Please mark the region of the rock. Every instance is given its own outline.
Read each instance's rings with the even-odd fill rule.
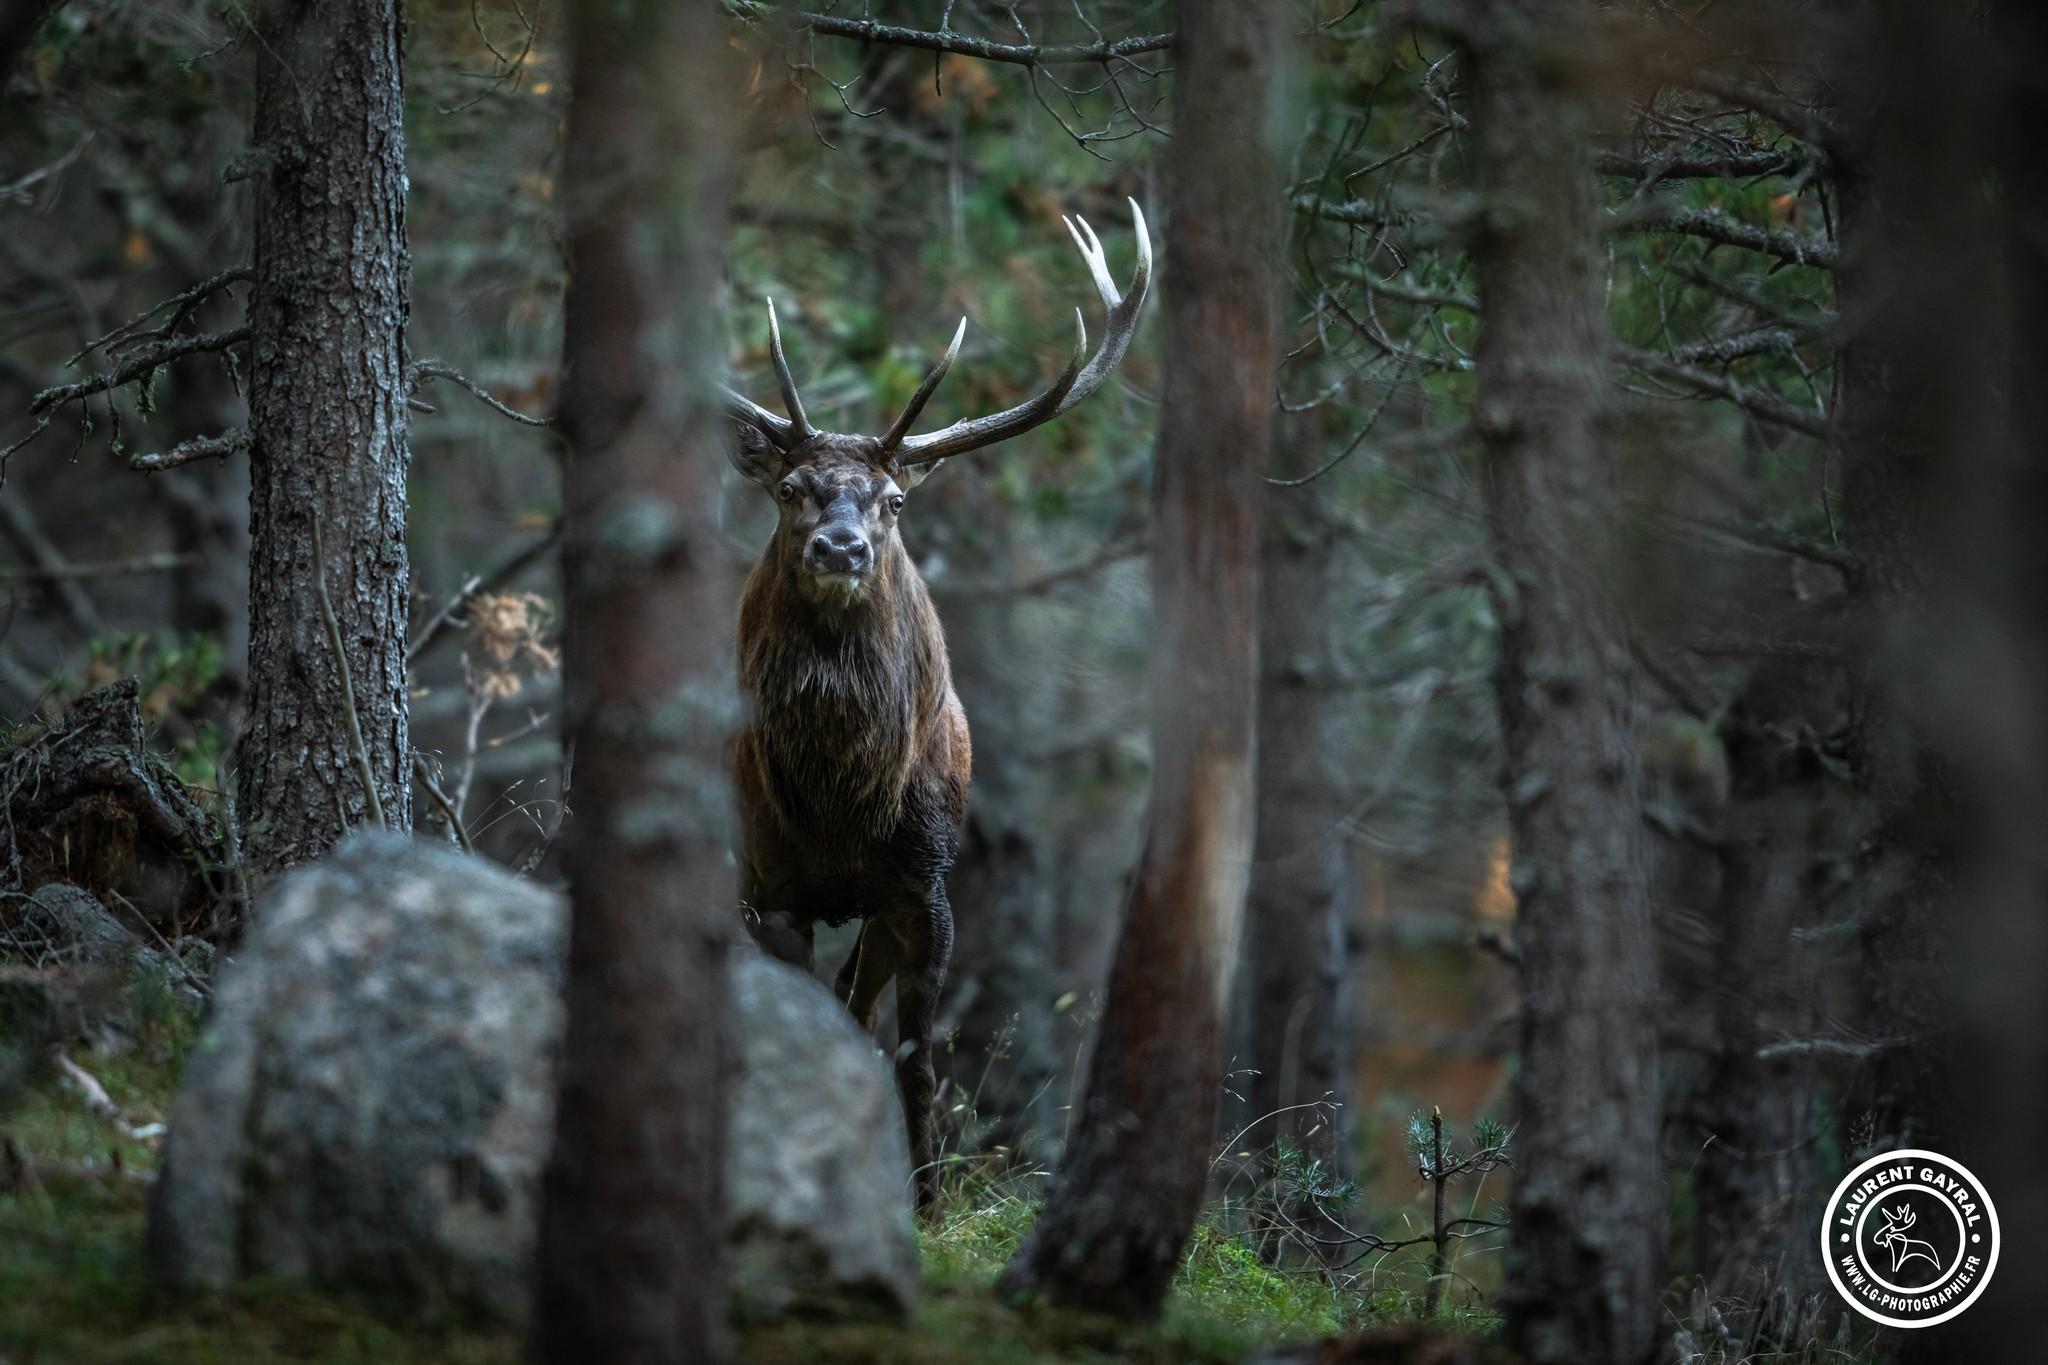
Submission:
[[[136,938],[89,892],[75,885],[53,881],[15,902],[7,929],[8,945],[16,955],[35,963],[95,963],[121,961],[138,946]]]
[[[390,835],[358,835],[326,862],[288,874],[259,908],[244,947],[216,978],[214,1009],[185,1067],[150,1220],[151,1259],[173,1283],[218,1287],[257,1274],[389,1298],[420,1308],[462,1303],[516,1324],[526,1319],[540,1177],[551,1137],[567,910],[561,899],[482,860]],[[733,954],[731,1030],[744,1071],[733,1083],[728,1174],[729,1240],[736,1313],[753,1318],[789,1313],[904,1312],[914,1295],[916,1264],[908,1194],[908,1152],[889,1067],[831,994],[810,978],[748,950]]]

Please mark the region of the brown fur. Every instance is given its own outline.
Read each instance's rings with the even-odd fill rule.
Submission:
[[[943,630],[925,587],[902,545],[886,502],[908,482],[870,438],[820,435],[784,458],[750,442],[744,429],[738,436],[773,496],[790,479],[800,491],[787,502],[777,496],[781,522],[745,584],[738,630],[739,681],[749,712],[735,743],[735,770],[742,826],[741,892],[755,936],[774,954],[810,970],[815,924],[864,920],[859,941],[837,980],[839,993],[866,1028],[873,1029],[881,992],[893,978],[897,986],[900,1044],[896,1060],[921,1205],[936,1192],[930,1108],[933,1090],[931,1032],[954,933],[944,882],[956,853],[971,769],[968,724],[952,686]],[[860,527],[871,547],[872,565],[857,591],[836,589],[805,570],[804,546],[825,522]]]

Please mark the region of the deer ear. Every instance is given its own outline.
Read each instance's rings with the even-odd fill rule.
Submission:
[[[735,421],[728,424],[726,449],[729,461],[742,476],[765,487],[770,487],[780,479],[786,469],[783,454],[761,430],[748,423]]]
[[[891,471],[892,476],[902,488],[907,491],[915,488],[944,464],[946,460],[940,459],[929,463],[907,466],[898,466]]]

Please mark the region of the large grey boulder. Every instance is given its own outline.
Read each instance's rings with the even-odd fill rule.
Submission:
[[[526,1318],[540,1178],[551,1136],[567,914],[562,899],[481,860],[391,835],[361,835],[345,843],[329,861],[288,874],[260,906],[246,943],[217,979],[214,1008],[189,1059],[175,1106],[149,1227],[152,1259],[172,1282],[217,1287],[245,1276],[275,1277],[424,1304],[464,1303],[516,1323]],[[903,1312],[917,1280],[907,1149],[890,1068],[832,995],[811,978],[744,948],[734,950],[728,1025],[742,1068],[729,1092],[728,1240],[735,1311],[744,1316]]]

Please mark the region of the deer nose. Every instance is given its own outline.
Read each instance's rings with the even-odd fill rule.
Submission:
[[[806,555],[807,566],[817,572],[836,573],[860,573],[868,566],[870,550],[866,540],[857,530],[827,527],[819,531],[808,543]]]

